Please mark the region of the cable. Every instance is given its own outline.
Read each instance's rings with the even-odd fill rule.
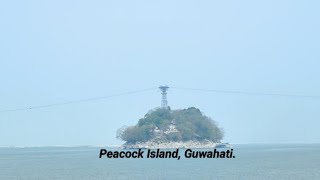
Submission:
[[[223,90],[205,89],[192,88],[176,87],[171,87],[169,88],[183,90],[201,91],[211,92],[224,93],[242,94],[253,95],[273,96],[293,97],[302,98],[320,98],[320,96],[310,95],[304,95],[290,94],[286,94],[268,93],[253,92],[239,91],[231,91]]]
[[[127,92],[123,93],[106,96],[97,97],[93,98],[78,100],[71,101],[58,103],[42,105],[38,106],[33,106],[25,108],[19,108],[13,109],[1,110],[0,113],[6,112],[19,111],[35,109],[50,107],[56,106],[60,106],[65,105],[78,103],[92,101],[98,100],[105,99],[113,97],[126,95],[130,94],[134,94],[148,91],[158,89],[156,88],[147,88],[149,89],[144,89],[140,90]]]
[[[33,106],[25,108],[18,108],[14,109],[0,110],[0,113],[7,112],[19,111],[35,109],[51,107],[78,103],[92,101],[103,99],[111,98],[112,97],[121,96],[125,95],[138,93],[157,89],[159,88],[147,88],[149,89],[144,89],[140,90],[127,92],[123,93],[106,96],[91,98],[87,99],[77,100],[66,102],[57,103],[53,104],[49,104],[37,106]],[[201,91],[212,92],[223,93],[242,94],[253,95],[274,96],[290,97],[303,98],[320,98],[320,96],[312,95],[307,95],[287,94],[267,93],[254,92],[240,91],[229,91],[225,90],[205,89],[194,88],[176,87],[169,87],[172,89],[184,90]]]

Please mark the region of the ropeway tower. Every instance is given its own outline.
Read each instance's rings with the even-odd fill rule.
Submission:
[[[160,86],[159,89],[161,90],[162,98],[161,104],[161,108],[168,108],[167,93],[167,89],[168,91],[169,87],[165,85],[166,86]]]

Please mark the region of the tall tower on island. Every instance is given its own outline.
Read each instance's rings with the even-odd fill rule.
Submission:
[[[161,108],[168,108],[167,94],[167,90],[170,88],[166,85],[164,86],[160,86],[159,89],[161,90],[162,98],[161,104]]]

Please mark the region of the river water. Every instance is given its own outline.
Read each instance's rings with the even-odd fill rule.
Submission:
[[[253,145],[234,145],[233,152],[235,158],[225,159],[189,159],[183,158],[184,154],[182,148],[180,151],[181,160],[173,159],[115,159],[99,158],[100,147],[26,147],[22,148],[12,147],[4,147],[0,148],[0,179],[16,180],[31,179],[74,179],[78,180],[91,179],[241,179],[245,180],[252,179],[308,179],[320,179],[320,144],[272,144],[262,145],[257,144]],[[113,148],[105,148],[108,150],[118,150]]]

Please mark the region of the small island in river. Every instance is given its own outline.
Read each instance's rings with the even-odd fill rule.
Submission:
[[[165,149],[170,148],[210,148],[229,147],[229,143],[221,143],[224,134],[222,129],[218,127],[216,122],[209,117],[205,116],[198,108],[192,107],[180,110],[172,110],[167,104],[167,94],[168,86],[160,86],[159,88],[162,93],[162,101],[161,108],[157,108],[149,111],[144,117],[140,119],[136,125],[132,126],[124,126],[117,131],[117,137],[125,142],[120,148],[145,148],[154,149],[161,148]]]
[[[229,145],[221,142],[224,134],[222,129],[210,118],[204,115],[199,109],[192,107],[180,110],[171,110],[169,106],[168,108],[158,108],[151,110],[133,126],[124,126],[117,131],[117,137],[126,142],[122,146],[122,148],[148,148],[152,149],[163,148],[210,148],[225,147]]]

